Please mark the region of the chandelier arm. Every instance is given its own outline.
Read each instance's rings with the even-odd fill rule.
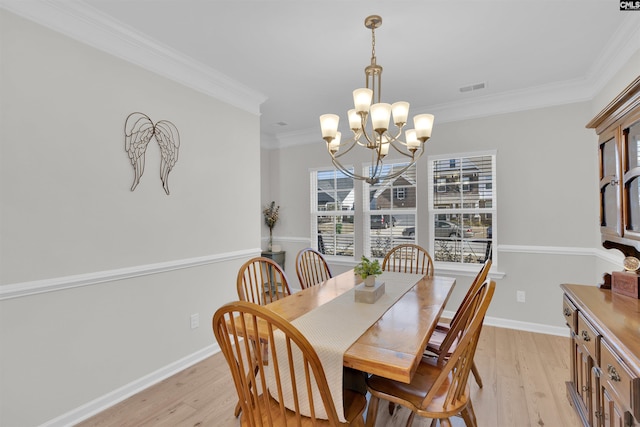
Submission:
[[[400,154],[406,157],[412,158],[413,160],[414,156],[415,155],[407,153],[399,148],[395,145],[392,143],[391,142],[391,147]]]
[[[415,165],[417,163],[413,161],[406,166],[398,171],[395,172],[391,174],[387,175],[383,178],[380,178],[380,180],[386,180],[393,179],[400,176],[401,175],[405,172],[411,167]],[[419,155],[415,160],[419,159]]]
[[[352,139],[357,142],[358,145],[362,147],[367,147],[369,146],[369,142],[362,142],[361,140],[364,133],[362,130],[363,129],[361,129],[357,131],[353,131],[354,133],[354,135]]]
[[[339,145],[340,148],[344,145],[350,144],[350,145],[347,149],[338,151],[338,154],[335,154],[331,153],[331,151],[327,145],[327,149],[331,156],[337,158],[341,157],[343,155],[348,153],[351,149],[355,147],[358,142],[357,140],[350,140],[344,142]]]
[[[373,140],[367,131],[366,127],[366,123],[368,115],[369,114],[363,113],[361,115],[360,113],[361,121],[361,127],[359,131],[362,134],[359,136],[364,136],[367,142],[367,144],[365,145],[361,143],[360,145],[364,146],[368,148],[371,148],[376,145],[375,131],[374,129]]]
[[[353,179],[362,180],[366,180],[367,178],[356,174],[352,172],[345,167],[334,157],[332,157],[332,161],[333,165],[345,175]]]
[[[402,134],[402,130],[404,127],[404,125],[402,125],[398,128],[398,132],[394,135],[391,135],[388,131],[384,133],[384,135],[389,141],[390,142],[394,142],[407,146],[408,144],[400,139],[400,135]]]
[[[381,154],[381,144],[379,144],[377,149],[372,150],[372,159],[371,163],[373,166],[374,162],[374,153],[376,153],[375,158],[375,166],[372,173],[369,173],[369,179],[371,180],[376,179],[374,178],[378,176],[378,172],[381,167],[382,163]]]
[[[367,142],[366,144],[360,144],[363,146],[367,148],[371,148],[375,146],[377,144],[374,136],[373,140],[367,131],[363,129],[362,134],[362,136],[364,136]]]

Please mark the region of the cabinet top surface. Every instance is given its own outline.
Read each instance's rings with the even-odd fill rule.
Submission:
[[[587,319],[600,329],[603,334],[605,340],[615,348],[630,366],[640,376],[640,299],[617,294],[611,291],[592,286],[567,284],[563,284],[561,287]]]

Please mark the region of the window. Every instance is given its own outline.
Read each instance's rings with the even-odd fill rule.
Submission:
[[[429,189],[429,228],[430,232],[429,251],[436,262],[461,263],[475,264],[484,262],[491,254],[494,239],[493,234],[496,219],[495,186],[495,152],[450,156],[433,156],[429,158],[428,165],[429,182],[432,183]]]
[[[365,254],[378,258],[383,258],[388,251],[395,246],[402,243],[414,243],[416,226],[416,169],[414,165],[397,178],[383,181],[374,185],[363,183],[364,187],[365,206],[365,243],[364,250]],[[406,167],[408,163],[385,164],[383,175],[390,175]]]
[[[317,239],[317,248],[322,254],[354,257],[354,180],[338,171],[332,169],[315,171],[311,172],[312,193],[315,197],[312,197],[312,233]]]

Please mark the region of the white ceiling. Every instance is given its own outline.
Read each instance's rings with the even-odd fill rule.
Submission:
[[[277,140],[305,132],[319,133],[318,115],[329,112],[340,114],[342,122],[351,103],[351,90],[364,85],[364,67],[369,64],[371,53],[371,32],[364,27],[364,17],[373,14],[381,15],[384,23],[376,32],[376,53],[378,64],[384,67],[382,97],[385,102],[404,100],[411,102],[411,112],[435,112],[437,123],[457,115],[478,116],[480,111],[508,111],[590,98],[615,71],[618,66],[640,47],[640,13],[619,11],[619,2],[611,0],[486,0],[462,1],[405,0],[385,1],[317,0],[259,1],[237,0],[83,0],[83,6],[92,6],[101,18],[114,19],[131,33],[160,43],[226,75],[267,97],[261,108],[261,132]],[[458,91],[461,86],[485,82],[486,89],[465,93]]]

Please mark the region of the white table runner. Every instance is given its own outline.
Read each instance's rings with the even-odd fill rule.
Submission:
[[[376,279],[385,282],[385,293],[375,304],[355,303],[355,288],[318,307],[293,321],[292,324],[307,338],[318,354],[324,370],[338,416],[344,423],[343,394],[343,355],[353,343],[397,301],[421,279],[424,275],[390,272],[385,272]],[[287,354],[284,350],[284,340],[281,333],[276,335],[277,354]],[[293,408],[291,393],[289,389],[285,393],[285,407]],[[316,409],[316,417],[327,419],[324,407]],[[308,402],[304,402],[300,409],[302,414],[309,415]],[[296,372],[303,372],[302,362],[296,362]],[[314,402],[322,402],[317,389],[314,394]],[[296,383],[298,388],[304,387],[304,378],[300,378]],[[290,378],[286,377],[283,382],[291,384]]]

